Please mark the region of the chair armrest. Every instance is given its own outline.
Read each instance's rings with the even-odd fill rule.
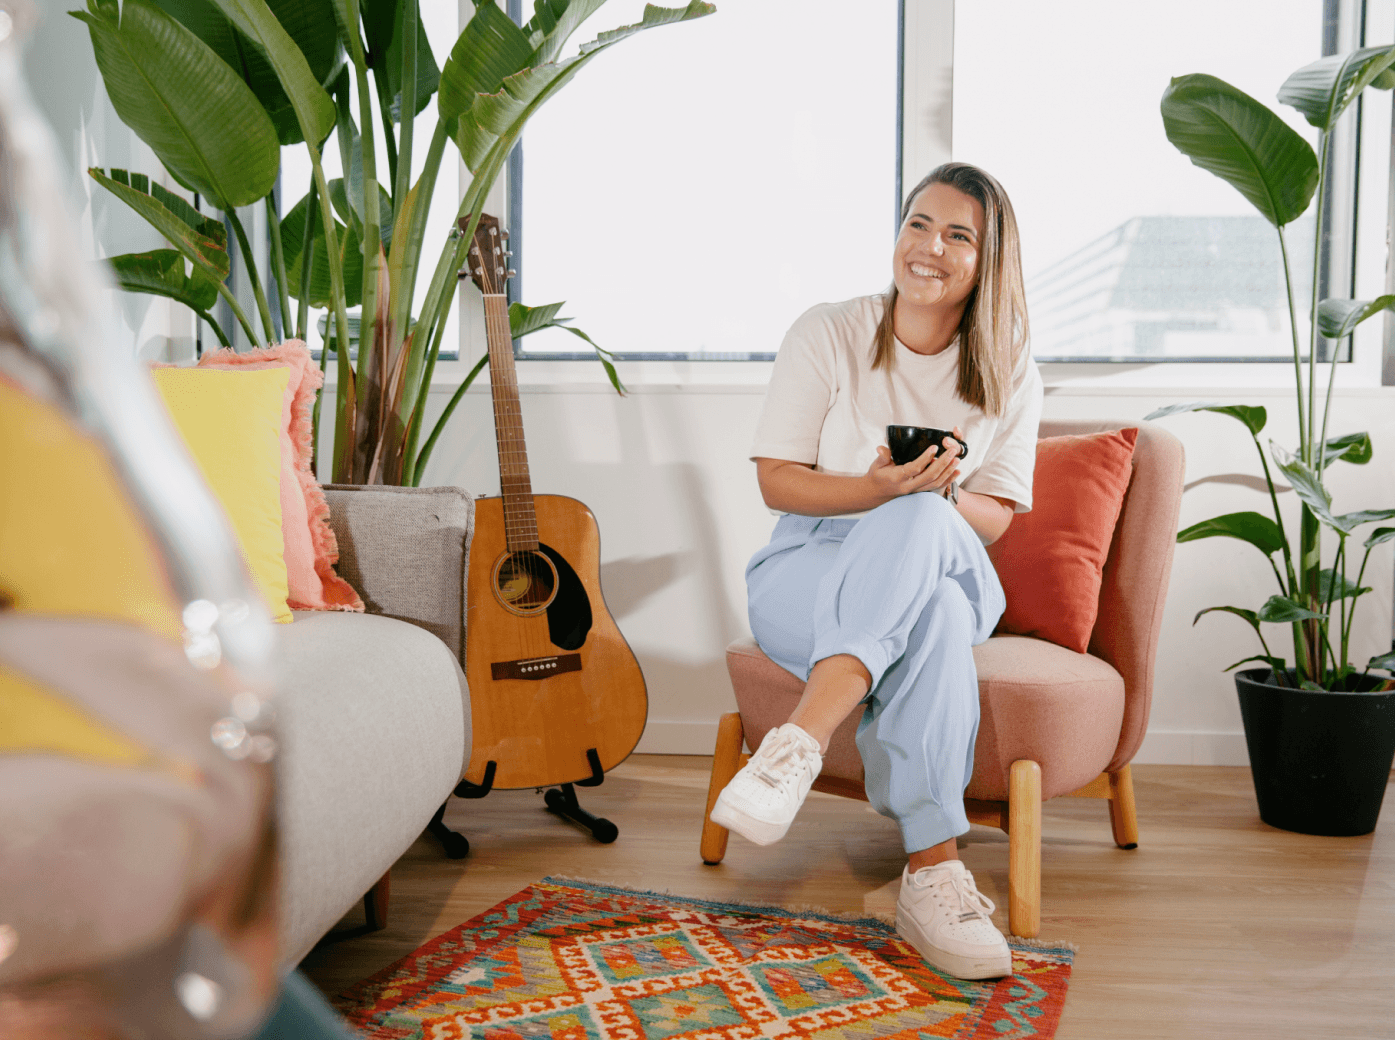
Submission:
[[[1176,538],[1185,470],[1185,457],[1181,441],[1160,426],[1142,421],[1105,420],[1099,421],[1044,421],[1039,429],[1042,437],[1096,433],[1131,427],[1140,429],[1133,458],[1133,470],[1103,572],[1098,612],[1088,651],[1112,665],[1124,679],[1126,704],[1119,742],[1107,770],[1116,771],[1131,760],[1145,736],[1151,704],[1157,651]]]
[[[358,591],[368,612],[404,620],[436,634],[463,661],[466,615],[465,586],[474,520],[474,502],[469,492],[457,487],[408,488],[377,485],[330,485],[323,486],[339,550],[338,573]]]

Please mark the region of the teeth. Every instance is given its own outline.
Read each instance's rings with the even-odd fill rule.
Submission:
[[[930,277],[942,279],[946,276],[941,272],[921,264],[913,263],[909,265],[913,274],[922,277]]]

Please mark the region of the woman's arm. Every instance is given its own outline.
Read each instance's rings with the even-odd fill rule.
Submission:
[[[923,491],[938,493],[959,476],[957,447],[947,450],[928,449],[922,456],[904,465],[895,465],[886,447],[878,447],[878,456],[863,476],[853,477],[818,472],[806,464],[770,458],[757,458],[757,477],[765,503],[772,509],[809,516],[827,516],[872,509],[902,495]],[[1014,514],[1015,502],[990,496],[958,490],[958,511],[986,544],[996,540],[1006,530]]]

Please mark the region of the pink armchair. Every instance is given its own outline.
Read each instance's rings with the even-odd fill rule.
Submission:
[[[1086,655],[1035,638],[996,635],[974,649],[981,701],[981,721],[976,743],[973,775],[965,797],[971,822],[999,827],[1009,835],[1009,928],[1016,936],[1035,937],[1040,923],[1041,802],[1062,795],[1107,798],[1115,843],[1126,850],[1137,847],[1137,825],[1129,764],[1145,735],[1152,694],[1154,665],[1177,528],[1184,468],[1183,446],[1172,434],[1149,423],[1044,421],[1041,437],[1092,433],[1134,426],[1139,428],[1132,474],[1103,573],[1098,615]],[[709,814],[719,792],[746,760],[742,745],[757,747],[769,729],[786,721],[802,693],[803,682],[768,659],[748,636],[728,646],[727,662],[739,709],[721,718],[707,802]],[[814,789],[865,800],[862,763],[853,740],[861,708],[836,730]],[[715,865],[725,857],[728,831],[704,817],[701,845],[702,861]]]

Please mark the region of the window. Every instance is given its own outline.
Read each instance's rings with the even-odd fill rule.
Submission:
[[[566,300],[564,312],[604,348],[626,357],[707,360],[770,359],[796,316],[815,303],[879,291],[888,284],[896,208],[898,0],[724,1],[716,16],[647,31],[600,56],[532,119],[522,141],[521,231],[515,238],[515,297],[530,306]],[[547,330],[520,341],[520,357],[591,357],[579,341],[562,330]],[[574,44],[640,17],[642,0],[612,0],[574,36]]]
[[[1167,141],[1159,112],[1160,98],[1171,77],[1200,71],[1218,76],[1267,104],[1312,142],[1316,135],[1299,114],[1274,98],[1289,73],[1319,57],[1323,33],[1323,0],[1256,0],[1247,3],[1179,0],[1163,5],[1074,0],[1068,12],[1030,0],[1005,0],[992,4],[956,4],[953,139],[955,158],[976,163],[998,175],[1014,201],[1022,236],[1033,350],[1039,361],[1268,361],[1292,358],[1292,343],[1282,265],[1275,231],[1232,187],[1192,164]],[[1314,222],[1309,214],[1287,229],[1302,343],[1310,304]],[[1324,295],[1350,295],[1351,266],[1340,263],[1337,249]],[[1346,229],[1352,209],[1334,206],[1334,228]],[[1337,147],[1351,152],[1356,137],[1350,133]]]

